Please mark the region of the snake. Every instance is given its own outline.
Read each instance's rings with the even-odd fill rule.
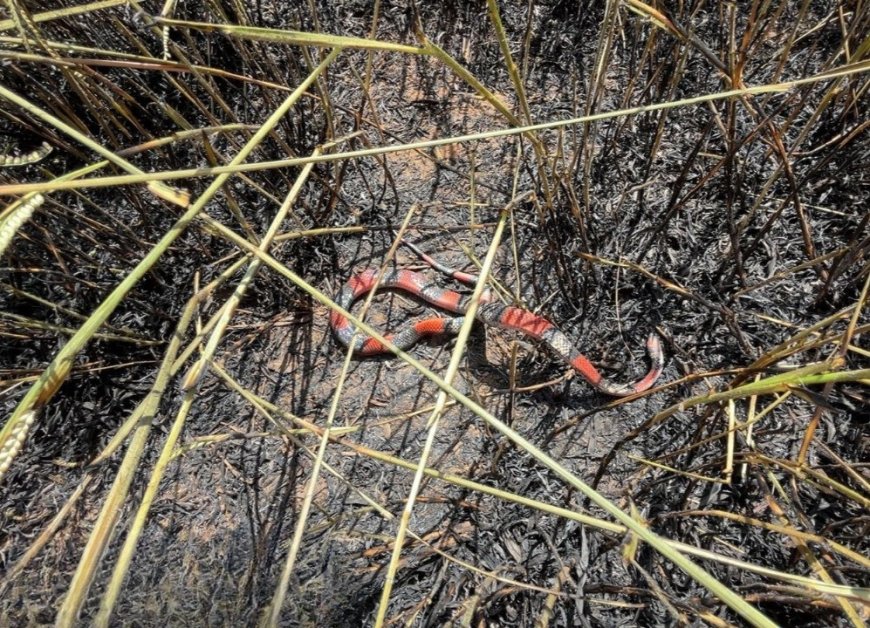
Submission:
[[[652,387],[663,371],[664,357],[661,341],[657,334],[651,332],[646,341],[646,349],[652,366],[643,377],[631,383],[616,383],[608,381],[590,361],[556,325],[531,311],[495,301],[489,290],[484,290],[474,317],[485,325],[504,330],[513,330],[542,343],[600,392],[615,397],[622,397],[642,392]],[[355,301],[376,288],[394,289],[409,293],[435,306],[456,314],[465,314],[471,306],[471,296],[441,287],[429,277],[418,272],[402,269],[380,271],[374,268],[369,268],[350,277],[342,287],[334,302],[348,312]],[[406,350],[424,337],[440,335],[457,335],[465,320],[465,316],[450,317],[427,317],[410,322],[393,333],[383,335],[396,348]],[[392,352],[390,348],[375,338],[358,331],[356,326],[340,312],[333,310],[330,316],[330,326],[338,340],[360,357],[370,356]],[[475,275],[456,270],[433,259],[410,242],[401,241],[430,266],[461,282],[474,285],[479,278]]]

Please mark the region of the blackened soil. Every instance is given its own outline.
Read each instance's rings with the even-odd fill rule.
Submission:
[[[856,74],[771,94],[645,112],[538,133],[539,147],[510,136],[317,164],[270,252],[316,289],[334,296],[349,276],[367,267],[419,265],[404,248],[388,261],[392,232],[413,209],[408,238],[442,262],[474,270],[466,251],[483,259],[502,208],[523,191],[536,194],[515,207],[492,274],[507,295],[558,324],[615,381],[639,376],[646,368],[642,341],[658,330],[668,358],[660,389],[628,403],[614,403],[565,369],[543,346],[495,330],[475,329],[454,386],[661,536],[773,570],[815,578],[817,559],[834,583],[867,587],[867,385],[808,386],[752,399],[693,407],[653,422],[655,414],[690,398],[842,355],[844,371],[869,367],[862,296],[869,275],[867,78]],[[328,310],[274,270],[263,267],[234,317],[214,361],[241,386],[281,409],[269,419],[214,372],[204,380],[142,535],[112,621],[132,625],[252,625],[270,604],[307,491],[313,491],[312,505],[281,616],[282,625],[350,626],[372,624],[413,472],[375,457],[360,446],[417,464],[438,389],[403,361],[384,358],[354,360],[342,379],[344,351],[329,333]],[[387,611],[394,625],[507,625],[610,626],[741,622],[734,612],[646,545],[630,556],[624,536],[452,482],[424,480]],[[195,221],[121,302],[101,332],[77,357],[72,374],[44,410],[0,489],[0,615],[13,626],[53,622],[124,453],[88,468],[148,391],[188,298],[239,258],[238,248]],[[500,6],[511,50],[524,75],[531,120],[543,122],[685,99],[730,89],[719,68],[734,45],[747,86],[806,78],[852,60],[870,20],[847,2],[782,3],[751,19],[747,3],[689,3],[671,18],[712,51],[713,58],[626,9],[605,17],[603,3],[548,0]],[[7,416],[68,337],[168,230],[181,212],[136,185],[52,194],[7,250],[0,265],[1,401]],[[325,141],[340,138],[343,151],[509,128],[510,123],[442,62],[428,56],[346,50],[248,162],[306,156]],[[79,79],[58,64],[29,62],[15,46],[3,51],[2,84],[80,128],[115,152],[180,130],[236,122],[260,125],[286,96],[286,91],[237,79],[82,62]],[[428,466],[514,495],[593,516],[604,513],[470,412],[452,403],[441,418]],[[416,9],[423,32],[488,87],[512,113],[523,115],[484,3],[381,3],[377,38],[414,45]],[[322,52],[180,29],[170,30],[174,58],[293,88]],[[223,16],[199,3],[178,3],[175,18],[367,37],[373,18],[371,2],[266,3],[222,3]],[[845,625],[844,603],[866,618],[868,606],[816,595],[740,568],[701,560],[711,573],[781,625]],[[233,177],[205,211],[241,235],[264,233],[300,169],[286,168]],[[125,52],[162,57],[161,40],[130,12],[115,9],[42,23],[45,39]],[[39,165],[0,170],[0,184],[45,179],[95,161],[93,153],[17,108],[0,115],[9,150],[28,151],[46,138],[56,151]],[[183,366],[169,384],[128,502],[81,614],[92,621],[153,466],[181,406]],[[247,136],[236,132],[204,134],[129,157],[144,171],[202,167],[231,160]],[[380,295],[367,319],[381,330],[432,310],[398,292]],[[324,426],[340,381],[335,427],[348,428],[328,450],[317,482],[309,486],[318,439],[291,419]],[[433,338],[412,349],[429,369],[444,374],[453,340]],[[238,274],[198,311],[202,326],[230,296]],[[804,471],[795,470],[803,442],[816,420]],[[211,179],[177,181],[197,199]],[[56,530],[48,526],[73,495],[77,499]],[[758,421],[728,439],[729,422]],[[599,69],[599,45],[611,33],[607,59]],[[70,50],[70,58],[113,58]],[[801,544],[783,528],[809,534]],[[24,555],[44,533],[34,558]],[[91,86],[85,99],[75,79]]]

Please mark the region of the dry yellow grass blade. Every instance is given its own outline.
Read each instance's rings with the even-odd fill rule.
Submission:
[[[393,52],[409,54],[424,54],[426,50],[418,47],[395,43],[363,38],[331,35],[327,34],[226,24],[217,24],[187,21],[160,17],[153,17],[153,23],[157,25],[191,29],[206,32],[219,32],[234,38],[264,41],[294,46],[312,46],[326,48],[354,48],[387,52]]]
[[[375,622],[375,626],[383,626],[386,619],[386,615],[399,561],[415,503],[420,490],[425,469],[434,444],[439,424],[448,396],[443,388],[439,393],[427,423],[427,435],[407,499],[402,513],[384,583]],[[480,299],[483,294],[508,217],[509,208],[502,212],[480,272],[479,278],[471,297],[471,303],[465,315],[465,320],[457,336],[456,343],[451,355],[451,359],[444,376],[444,382],[451,387],[459,368],[468,338],[475,321],[475,314],[480,304]]]
[[[162,181],[301,166],[311,162],[320,163],[339,161],[412,150],[416,150],[530,133],[543,130],[562,128],[594,121],[598,121],[744,96],[772,93],[784,93],[800,85],[830,80],[838,77],[867,72],[870,68],[870,61],[841,66],[834,71],[792,81],[724,91],[673,101],[648,105],[536,124],[416,142],[322,155],[318,157],[308,157],[206,168],[185,169],[160,172],[104,177],[72,181],[56,185],[44,183],[12,184],[0,185],[0,195],[16,195],[29,192],[116,186],[144,183],[152,180]]]
[[[30,17],[34,23],[40,23],[60,19],[66,17],[90,13],[104,9],[128,4],[128,0],[101,0],[101,1],[78,5],[34,14]],[[12,29],[17,26],[15,20],[11,19],[0,20],[0,32]]]
[[[306,484],[305,494],[283,569],[274,590],[271,602],[262,613],[260,626],[273,626],[278,625],[285,597],[290,585],[291,577],[296,564],[296,560],[307,526],[314,494],[322,467],[326,467],[324,460],[327,445],[336,432],[334,425],[343,393],[347,375],[353,358],[353,339],[346,348],[344,360],[332,398],[324,428],[320,434],[320,440],[312,469]],[[397,236],[378,273],[382,275],[388,261],[394,259],[395,253],[400,245],[402,236],[415,214],[417,208],[412,206],[406,214]],[[378,290],[374,288],[367,296],[360,311],[359,318],[364,318]],[[255,404],[262,409],[262,404]]]

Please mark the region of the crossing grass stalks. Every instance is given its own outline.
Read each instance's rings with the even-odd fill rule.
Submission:
[[[0,494],[3,500],[0,613],[17,623],[193,622],[283,624],[573,623],[864,624],[870,610],[866,530],[870,491],[866,460],[870,244],[866,162],[870,8],[863,3],[703,3],[674,7],[627,0],[565,8],[565,3],[304,3],[290,10],[273,3],[99,2],[47,11],[12,0],[0,22],[0,132],[11,139],[0,158],[0,335],[7,341],[0,370]],[[570,326],[590,354],[618,363],[611,338],[630,340],[655,325],[667,343],[669,367],[656,389],[623,400],[603,399],[548,367],[543,352],[515,340],[484,339],[484,359],[475,358],[471,317],[445,357],[439,342],[402,352],[387,342],[374,292],[357,314],[342,311],[359,329],[391,347],[398,361],[341,359],[325,327],[335,291],[357,268],[398,263],[401,236],[422,239],[427,249],[477,264],[502,297]],[[408,308],[393,299],[392,319]]]

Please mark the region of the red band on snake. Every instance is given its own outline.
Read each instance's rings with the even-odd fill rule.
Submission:
[[[608,382],[592,364],[555,325],[530,311],[493,302],[486,292],[477,309],[476,319],[485,324],[502,329],[515,330],[544,343],[564,361],[598,390],[608,395],[620,397],[642,392],[650,388],[663,371],[664,357],[659,337],[653,333],[647,339],[646,346],[651,362],[651,368],[644,377],[632,383],[622,384]],[[348,280],[334,301],[344,309],[349,310],[355,300],[377,287],[402,290],[411,293],[440,308],[460,314],[466,313],[470,304],[470,297],[440,287],[424,275],[408,270],[385,271],[378,282],[376,269],[368,269]],[[405,326],[395,333],[384,336],[403,351],[425,336],[458,333],[465,319],[461,316],[450,318],[435,317],[418,320]],[[356,327],[343,315],[332,311],[330,324],[339,340],[347,347],[353,342],[353,350],[357,355],[366,356],[387,353],[388,349],[376,339],[357,332]],[[404,242],[429,264],[463,282],[472,283],[476,281],[476,276],[456,271],[437,262],[408,242]]]

